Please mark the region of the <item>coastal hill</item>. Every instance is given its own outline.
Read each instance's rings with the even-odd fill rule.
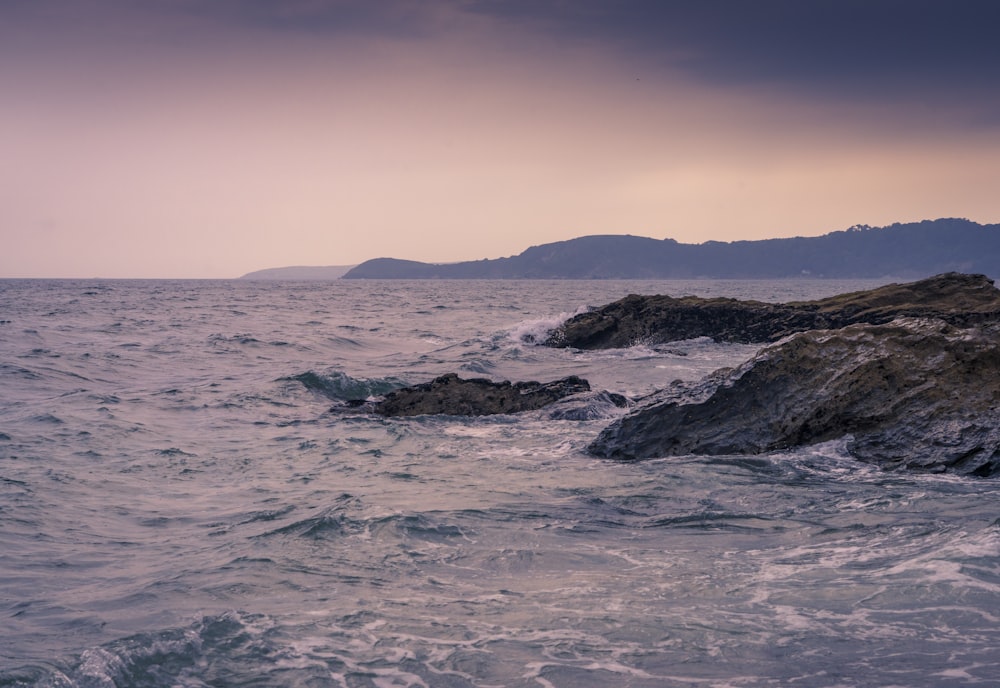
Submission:
[[[292,266],[288,267],[263,269],[243,275],[240,279],[253,280],[299,281],[313,280],[317,281],[339,279],[355,266]]]
[[[691,279],[701,278],[734,279],[812,277],[819,278],[918,278],[946,272],[997,274],[1000,263],[1000,224],[983,225],[966,219],[947,218],[875,228],[862,225],[820,236],[732,242],[709,241],[701,244],[683,244],[671,239],[662,240],[626,235],[594,235],[532,247],[513,257],[443,264],[426,263],[382,257],[364,262],[345,273],[343,279]]]

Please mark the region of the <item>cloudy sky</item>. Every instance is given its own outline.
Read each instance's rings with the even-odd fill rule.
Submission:
[[[0,277],[234,277],[260,268],[290,265],[346,265],[381,256],[440,262],[513,255],[532,245],[590,234],[632,234],[687,242],[816,235],[861,223],[878,225],[947,216],[1000,223],[1000,2],[986,0],[270,0],[0,0]]]

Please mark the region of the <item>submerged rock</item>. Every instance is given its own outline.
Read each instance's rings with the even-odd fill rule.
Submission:
[[[860,323],[885,324],[900,316],[940,318],[954,325],[966,326],[982,322],[1000,320],[1000,292],[986,276],[949,273],[911,283],[887,285],[876,289],[839,295],[821,300],[778,304],[722,298],[651,296],[631,295],[593,311],[574,316],[554,331],[543,344],[548,346],[587,349],[618,348],[641,344],[654,345],[705,336],[721,342],[758,343],[774,342],[793,333],[816,329],[834,329]]]
[[[371,412],[390,417],[434,414],[475,416],[516,413],[538,409],[571,395],[589,391],[591,387],[586,380],[573,376],[546,383],[534,382],[496,382],[486,379],[461,379],[454,372],[439,377],[429,382],[389,392],[380,400],[367,404]]]
[[[885,325],[854,325],[840,329],[800,333],[767,348],[739,368],[715,374],[712,389],[702,390],[691,400],[666,398],[633,411],[606,428],[588,449],[595,455],[622,460],[682,455],[758,454],[850,436],[846,450],[858,459],[885,467],[990,476],[1000,473],[1000,323],[960,329],[939,319],[903,318]]]

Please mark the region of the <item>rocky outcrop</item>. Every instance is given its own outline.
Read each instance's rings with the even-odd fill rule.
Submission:
[[[486,379],[461,379],[454,372],[439,377],[429,382],[388,392],[381,400],[359,403],[375,414],[392,417],[425,415],[430,414],[473,416],[516,413],[539,409],[569,396],[589,391],[591,387],[586,380],[573,376],[546,383],[534,382],[496,382]]]
[[[846,450],[858,459],[885,467],[989,476],[1000,474],[1000,324],[992,323],[961,329],[942,320],[904,318],[885,325],[853,325],[840,329],[800,333],[767,348],[736,370],[721,371],[691,398],[668,397],[631,412],[606,428],[588,450],[599,456],[623,460],[682,455],[758,454],[850,436]]]
[[[1000,292],[986,276],[949,273],[911,283],[887,285],[876,289],[840,295],[821,300],[778,304],[722,298],[651,296],[631,295],[593,311],[574,316],[554,331],[544,345],[585,349],[620,348],[640,344],[654,345],[705,336],[721,342],[758,343],[773,342],[794,333],[810,330],[840,328],[859,323],[884,324],[898,317],[933,317],[961,326],[1000,320]]]

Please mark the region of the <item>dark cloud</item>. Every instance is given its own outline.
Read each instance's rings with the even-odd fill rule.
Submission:
[[[676,67],[699,79],[729,85],[773,85],[822,96],[930,101],[938,97],[983,99],[996,104],[1000,96],[1000,40],[996,39],[1000,18],[1000,3],[990,0],[704,0],[469,0],[466,9],[543,29],[559,39],[589,39],[626,53],[650,69]]]
[[[203,40],[213,38],[224,41],[247,30],[270,32],[277,35],[308,34],[321,37],[427,37],[432,34],[439,8],[451,7],[452,0],[433,1],[425,3],[399,0],[258,0],[144,0],[140,3],[132,0],[0,0],[0,38],[17,32],[34,37],[70,35],[78,41],[102,41],[140,35],[153,42],[168,44],[189,34]]]
[[[679,70],[695,80],[725,86],[768,87],[811,98],[901,103],[930,108],[943,104],[975,113],[984,121],[1000,119],[1000,2],[994,0],[312,0],[148,0],[140,4],[126,0],[0,0],[0,38],[4,38],[4,21],[16,28],[15,17],[30,17],[41,24],[60,21],[79,33],[108,34],[108,27],[141,25],[150,41],[169,39],[182,45],[189,30],[217,36],[221,41],[242,29],[364,39],[374,37],[436,39],[445,31],[462,30],[461,17],[476,17],[500,23],[509,31],[544,35],[554,47],[567,42],[627,57],[639,76]]]
[[[384,35],[393,36],[426,35],[436,8],[442,3],[429,2],[425,3],[390,0],[375,2],[356,0],[215,0],[207,3],[200,0],[179,0],[191,13],[199,13],[209,18],[225,22],[232,26],[247,25],[268,29],[327,34]]]
[[[985,118],[1000,117],[1000,42],[995,35],[1000,24],[1000,2],[993,0],[612,0],[408,0],[232,0],[153,0],[155,4],[198,12],[223,25],[250,25],[264,29],[338,35],[434,38],[435,33],[454,26],[439,20],[444,16],[475,15],[548,36],[554,44],[583,42],[628,57],[639,75],[655,76],[660,70],[679,70],[697,80],[724,86],[770,87],[817,99],[854,100],[900,103],[932,108],[937,105],[960,106]]]

